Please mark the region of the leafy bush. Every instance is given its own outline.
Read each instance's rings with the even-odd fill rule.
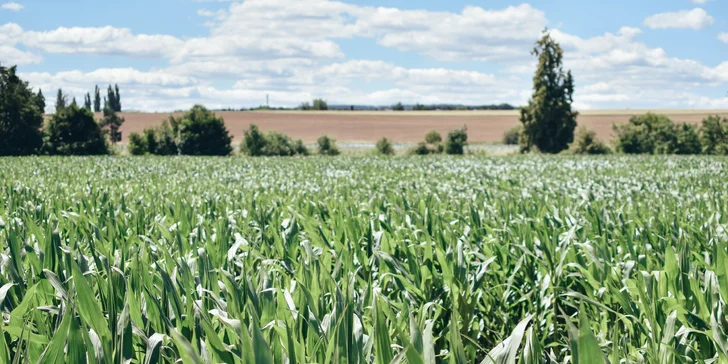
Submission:
[[[522,134],[523,126],[521,125],[516,125],[505,132],[503,139],[503,143],[507,145],[517,145],[519,144],[520,136],[521,132]]]
[[[45,144],[44,148],[47,153],[53,155],[104,155],[110,153],[106,140],[100,127],[94,119],[93,114],[90,110],[78,107],[78,105],[72,104],[56,111],[45,127]]]
[[[318,152],[320,155],[331,156],[335,156],[340,154],[340,151],[337,147],[335,139],[331,138],[325,135],[318,138],[317,142],[318,146]]]
[[[222,118],[218,117],[211,111],[200,105],[195,105],[193,108],[178,119],[171,118],[173,125],[177,125],[179,132],[179,141],[178,145],[180,153],[184,155],[228,156],[232,151],[231,142],[232,139],[225,126]]]
[[[0,66],[0,156],[36,154],[40,149],[43,141],[41,131],[43,120],[42,114],[45,103],[42,93],[33,94],[28,84],[17,76],[15,67],[7,68]]]
[[[400,102],[398,102],[398,103],[392,106],[392,110],[395,111],[404,111],[405,109],[404,105]]]
[[[294,142],[293,147],[294,153],[295,155],[306,156],[310,155],[310,152],[301,139],[298,139]]]
[[[133,133],[129,134],[129,139],[128,150],[131,155],[144,155],[149,153],[149,149],[148,146],[147,141],[143,136],[138,133]]]
[[[718,116],[710,116],[702,121],[701,133],[700,137],[702,148],[702,153],[716,155],[728,155],[728,118],[722,118]]]
[[[700,139],[697,128],[693,125],[684,123],[676,124],[666,116],[649,113],[644,115],[632,117],[627,124],[613,126],[616,136],[617,150],[629,154],[696,154],[700,152]]]
[[[110,106],[106,105],[103,110],[103,118],[100,124],[102,130],[108,129],[108,133],[110,141],[114,144],[121,141],[122,135],[119,130],[121,126],[125,121],[125,119],[117,114],[116,110]],[[87,95],[87,102],[91,103],[90,102],[90,95]],[[84,106],[85,109],[91,110],[90,106],[88,107]],[[115,105],[120,108],[120,104]],[[113,102],[118,103],[116,100]]]
[[[243,142],[241,146],[241,151],[250,156],[282,156],[307,155],[310,153],[301,140],[294,141],[284,133],[276,132],[273,131],[266,133],[261,132],[256,124],[252,124],[249,129],[244,132]]]
[[[442,142],[442,138],[439,132],[435,130],[429,130],[425,135],[425,143],[430,144],[436,144]]]
[[[570,147],[569,152],[573,154],[607,154],[611,153],[610,148],[598,139],[595,132],[583,126],[577,128],[574,140]]]
[[[131,155],[142,155],[146,154],[163,155],[178,155],[179,151],[176,140],[177,128],[176,122],[173,117],[168,120],[164,120],[160,126],[144,129],[141,135],[134,133],[130,134],[128,149]]]
[[[442,145],[440,144],[436,145],[430,144],[424,142],[420,142],[415,146],[407,150],[407,155],[422,155],[437,154],[442,152]]]
[[[452,155],[462,155],[464,152],[464,146],[467,145],[467,127],[463,125],[463,128],[458,129],[451,131],[448,135],[447,140],[445,146],[445,153]]]
[[[376,149],[379,154],[386,155],[394,155],[395,151],[392,145],[387,138],[381,138],[376,144]]]
[[[313,99],[313,104],[312,109],[315,110],[328,110],[328,106],[326,101],[322,99],[315,99],[314,101]]]
[[[683,154],[685,155],[700,154],[702,149],[699,132],[697,125],[688,123],[680,123],[675,126],[676,134],[674,145],[671,150],[671,154]]]

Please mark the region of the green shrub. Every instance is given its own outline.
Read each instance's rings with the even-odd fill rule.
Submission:
[[[702,149],[702,153],[716,155],[728,155],[728,118],[722,118],[718,116],[710,116],[702,121],[700,137]]]
[[[407,152],[408,155],[423,155],[438,154],[442,153],[444,148],[441,143],[437,144],[430,144],[423,142],[419,142],[418,144],[408,149]]]
[[[171,118],[174,125],[177,125],[179,132],[179,143],[178,145],[180,153],[184,155],[213,156],[228,156],[232,151],[231,142],[231,138],[224,124],[224,120],[200,105],[195,105],[193,108],[178,119]]]
[[[404,111],[405,109],[404,105],[400,102],[398,102],[398,103],[392,106],[392,110],[395,111]]]
[[[442,138],[440,133],[438,131],[434,130],[429,130],[425,135],[425,143],[430,144],[436,144],[442,142]]]
[[[376,143],[376,149],[379,154],[386,155],[394,155],[395,151],[392,145],[386,137],[381,139]]]
[[[687,155],[700,154],[702,149],[700,139],[699,131],[697,125],[688,123],[680,123],[675,126],[676,132],[676,136],[674,144],[671,151],[672,154],[680,154]]]
[[[328,110],[328,106],[326,101],[322,99],[315,99],[314,101],[313,99],[313,104],[312,109],[315,110]]]
[[[294,142],[293,147],[294,153],[295,155],[306,156],[310,155],[310,151],[309,150],[306,146],[301,139],[298,139]]]
[[[666,116],[649,113],[644,115],[632,117],[627,124],[614,126],[613,128],[617,136],[616,140],[617,150],[629,154],[697,154],[701,153],[700,136],[696,126],[688,123],[675,123]]]
[[[106,155],[110,153],[106,140],[98,123],[94,120],[93,113],[88,110],[73,104],[57,111],[51,118],[44,129],[45,137],[45,144],[44,146],[46,153],[53,155]]]
[[[265,133],[261,132],[257,125],[252,124],[249,130],[244,131],[244,137],[241,146],[241,151],[250,156],[283,156],[306,155],[310,154],[308,150],[300,139],[294,142],[290,137],[283,133],[273,131]]]
[[[149,153],[147,141],[143,136],[138,133],[134,133],[129,134],[129,139],[128,150],[131,155],[144,155]]]
[[[445,146],[445,153],[452,155],[460,155],[464,154],[464,148],[467,143],[467,127],[463,125],[463,128],[458,129],[451,131],[448,135],[447,140]]]
[[[335,156],[340,154],[340,151],[337,147],[335,139],[331,138],[325,135],[318,138],[317,142],[318,146],[318,152],[320,155],[331,156]]]
[[[522,133],[523,127],[522,125],[516,125],[505,132],[503,139],[503,143],[507,145],[518,145],[519,143],[520,134]]]
[[[607,154],[611,153],[610,148],[598,139],[595,132],[583,126],[577,128],[575,135],[574,141],[571,145],[568,151],[572,154]]]

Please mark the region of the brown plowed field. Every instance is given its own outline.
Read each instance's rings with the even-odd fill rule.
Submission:
[[[474,142],[497,142],[501,140],[505,131],[518,123],[518,114],[514,111],[390,112],[386,111],[366,112],[347,112],[343,111],[315,112],[276,111],[266,112],[231,112],[225,111],[216,113],[223,117],[235,143],[239,142],[245,129],[251,124],[256,124],[264,131],[273,130],[283,132],[295,139],[301,138],[306,142],[314,142],[320,136],[326,134],[334,137],[340,142],[373,142],[385,136],[394,142],[414,142],[421,141],[428,130],[437,130],[443,133],[467,124],[469,141]],[[646,112],[641,110],[609,110],[605,111],[586,111],[579,116],[578,123],[596,131],[599,137],[608,140],[612,138],[612,123],[626,123],[632,114],[637,115]],[[124,137],[123,143],[127,142],[128,135],[133,132],[140,132],[145,128],[159,124],[171,114],[161,113],[122,113],[126,120],[121,129]],[[666,114],[676,121],[698,123],[708,115],[718,114],[728,117],[728,110],[664,110],[656,112]]]

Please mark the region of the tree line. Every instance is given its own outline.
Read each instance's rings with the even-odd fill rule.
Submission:
[[[96,87],[93,101],[89,92],[85,96],[83,107],[79,105],[74,97],[69,103],[68,97],[60,88],[56,94],[55,113],[45,120],[43,116],[46,106],[46,100],[41,89],[35,94],[28,84],[18,76],[16,67],[5,67],[0,64],[0,156],[49,155],[98,155],[111,153],[109,143],[114,144],[120,141],[122,136],[119,130],[124,121],[117,113],[122,111],[120,94],[118,85],[108,87],[102,108],[100,90]],[[92,110],[103,113],[101,120],[95,120]]]
[[[122,139],[120,128],[125,119],[117,114],[122,110],[119,87],[109,85],[102,105],[100,88],[96,85],[93,96],[88,92],[81,107],[74,99],[69,103],[66,95],[59,88],[56,99],[56,112],[44,123],[45,98],[41,90],[34,94],[28,84],[17,76],[15,67],[7,68],[0,66],[0,155],[61,154],[110,154],[109,143],[114,144]],[[577,130],[577,113],[573,108],[574,78],[570,71],[563,70],[563,50],[546,29],[531,53],[539,60],[533,79],[533,93],[527,106],[520,108],[520,127],[507,132],[505,142],[519,144],[521,152],[597,154],[609,153],[613,150],[597,138],[595,133],[582,127]],[[675,123],[664,116],[650,114],[632,118],[628,124],[613,127],[617,136],[614,150],[625,153],[728,154],[728,120],[714,117],[705,120],[701,128],[691,124]],[[228,155],[232,152],[231,139],[222,119],[198,104],[180,117],[170,117],[159,126],[144,130],[142,134],[131,133],[129,148],[131,154],[182,155]],[[308,151],[300,140],[294,141],[284,134],[274,132],[262,133],[254,126],[246,132],[241,150],[250,155],[307,155]],[[431,154],[435,153],[462,154],[467,141],[467,129],[463,128],[451,132],[444,143],[439,135],[428,133],[426,140],[410,150],[409,154]],[[338,154],[334,139],[323,137],[319,141],[319,153],[327,155]],[[326,110],[330,107],[324,99],[315,99],[312,104],[303,103],[300,109]],[[376,143],[383,154],[390,154],[392,147],[388,140],[384,139]],[[102,112],[102,118],[96,122],[92,111]],[[393,110],[404,110],[405,106],[400,103],[393,106]],[[417,104],[415,109],[427,109],[422,105]]]

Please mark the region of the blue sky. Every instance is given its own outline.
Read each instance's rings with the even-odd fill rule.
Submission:
[[[565,66],[573,71],[577,85],[575,103],[579,109],[668,108],[728,109],[728,0],[560,1],[533,0],[528,2],[441,0],[401,1],[258,0],[236,1],[214,0],[127,0],[122,2],[30,0],[0,0],[0,62],[4,65],[15,64],[32,86],[52,95],[59,86],[79,99],[96,84],[118,83],[122,91],[122,102],[127,110],[163,111],[186,108],[198,102],[214,108],[258,106],[270,95],[272,106],[293,106],[317,97],[341,104],[446,103],[483,104],[507,102],[520,105],[528,101],[535,62],[529,51],[545,26],[565,49]]]

